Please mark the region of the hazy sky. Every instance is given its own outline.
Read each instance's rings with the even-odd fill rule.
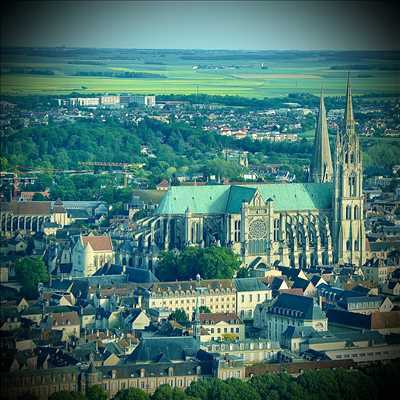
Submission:
[[[131,1],[55,1],[29,2],[17,1],[2,9],[1,46],[54,46],[87,47],[239,49],[340,49],[347,50],[360,49],[399,49],[399,38],[396,18],[397,14],[393,4],[389,5],[381,2],[319,1]]]

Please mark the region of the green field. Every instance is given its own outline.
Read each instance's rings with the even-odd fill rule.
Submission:
[[[120,93],[124,92],[146,94],[192,94],[197,92],[215,95],[235,95],[258,98],[283,96],[289,93],[302,92],[318,94],[323,84],[326,95],[343,95],[347,74],[346,70],[331,70],[332,65],[345,65],[349,63],[340,60],[311,57],[303,57],[288,60],[278,55],[263,63],[269,68],[262,70],[260,58],[253,59],[249,56],[226,60],[188,60],[175,53],[163,55],[148,53],[126,59],[110,58],[94,56],[93,52],[79,57],[52,57],[25,55],[8,55],[2,58],[2,70],[16,68],[47,69],[53,71],[55,75],[43,75],[7,72],[1,74],[1,93],[17,95],[22,94],[67,94],[75,91],[83,94],[98,93]],[[354,94],[380,93],[389,94],[400,94],[400,84],[399,71],[384,71],[376,69],[366,71],[353,69],[351,74]],[[122,71],[164,74],[166,78],[126,78],[87,76],[72,76],[80,71],[122,72]],[[360,64],[371,63],[380,65],[381,60],[360,60]],[[161,64],[155,65],[145,61],[150,57]],[[194,68],[200,65],[207,65],[209,69]],[[397,59],[388,62],[398,64]],[[214,66],[220,69],[210,69]]]

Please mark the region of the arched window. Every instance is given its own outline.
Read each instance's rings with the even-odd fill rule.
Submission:
[[[345,158],[345,163],[348,163],[349,157],[348,159],[348,154],[346,151]]]
[[[358,219],[360,218],[360,214],[359,207],[357,204],[354,208],[354,219]]]
[[[274,241],[279,241],[280,239],[280,221],[279,219],[275,219],[274,222]]]
[[[355,162],[355,157],[354,153],[351,153],[350,158],[350,162],[353,163]]]
[[[196,223],[193,223],[191,227],[191,233],[190,240],[193,244],[195,241],[195,235]]]
[[[360,241],[356,240],[354,242],[354,249],[355,251],[359,251],[359,242]]]
[[[351,207],[352,206],[348,205],[346,207],[346,219],[349,220],[351,219]]]
[[[351,175],[348,180],[349,191],[349,195],[351,196],[355,196],[356,194],[356,179],[355,175]]]
[[[240,228],[241,222],[240,220],[236,220],[234,223],[234,240],[235,242],[239,242],[240,240]]]
[[[349,251],[351,250],[351,242],[352,241],[348,240],[346,242],[346,250]]]

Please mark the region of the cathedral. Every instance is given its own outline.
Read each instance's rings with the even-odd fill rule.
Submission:
[[[322,92],[315,136],[314,149],[308,183],[237,185],[177,186],[169,188],[153,216],[139,221],[134,240],[136,246],[135,265],[152,268],[160,251],[195,246],[206,247],[212,245],[227,246],[239,255],[244,266],[253,266],[262,263],[266,266],[282,265],[299,268],[321,265],[347,265],[362,266],[365,261],[365,237],[362,183],[363,175],[361,151],[353,114],[351,85],[348,80],[343,127],[336,137],[334,154],[332,159],[329,143],[326,112]]]

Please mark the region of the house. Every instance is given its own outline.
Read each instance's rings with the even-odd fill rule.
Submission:
[[[254,317],[254,327],[259,329],[261,334],[264,334],[270,340],[281,342],[283,341],[283,334],[289,326],[302,327],[311,327],[318,331],[326,331],[328,328],[328,320],[320,305],[311,297],[301,296],[284,293],[279,295],[276,299],[257,305]]]
[[[72,250],[72,263],[73,267],[72,274],[76,277],[91,276],[105,264],[114,262],[114,254],[113,245],[110,236],[96,236],[92,235],[84,236],[80,235],[75,245]]]
[[[150,324],[150,319],[144,311],[139,308],[135,308],[135,309],[130,310],[128,315],[124,320],[124,324],[126,328],[132,331],[139,330],[143,330],[147,328]]]
[[[156,186],[156,190],[161,191],[166,191],[168,190],[170,185],[169,186],[169,182],[165,179],[163,180],[157,185]]]
[[[245,336],[245,326],[235,313],[200,313],[200,320],[201,330],[200,341],[204,342],[226,340],[244,340]]]
[[[236,289],[236,305],[237,303],[236,311],[237,315],[242,319],[252,319],[253,315],[256,305],[272,298],[272,290],[266,281],[260,278],[235,278],[234,282]]]
[[[65,312],[52,312],[47,315],[43,321],[43,325],[45,328],[49,328],[53,330],[59,330],[63,332],[63,341],[65,341],[72,336],[80,338],[80,319],[76,311],[67,311]]]
[[[387,284],[383,286],[382,291],[383,293],[395,296],[399,296],[400,294],[400,281],[392,280],[390,280]]]
[[[390,274],[394,271],[395,267],[389,266],[385,260],[388,256],[383,259],[374,259],[368,260],[366,264],[363,266],[363,270],[365,278],[373,284],[378,285],[386,283],[390,279]]]
[[[308,296],[313,297],[316,293],[316,289],[312,282],[307,279],[299,278],[297,277],[294,281],[293,285],[292,285],[291,289],[301,289],[301,292],[302,290],[304,296]]]
[[[96,309],[90,304],[89,303],[86,307],[82,308],[80,314],[81,322],[81,326],[84,330],[86,328],[89,329],[94,329],[96,325]]]

